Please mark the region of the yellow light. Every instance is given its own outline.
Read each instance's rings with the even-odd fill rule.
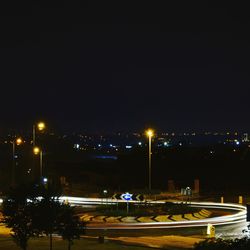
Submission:
[[[151,129],[148,129],[146,132],[146,133],[148,137],[152,137],[154,133],[155,132]]]
[[[40,150],[40,148],[39,147],[35,147],[33,148],[33,152],[35,155],[39,154]]]
[[[45,123],[43,122],[39,122],[37,125],[38,130],[41,131],[45,129]]]
[[[23,142],[21,138],[17,138],[16,140],[16,144],[19,145]]]

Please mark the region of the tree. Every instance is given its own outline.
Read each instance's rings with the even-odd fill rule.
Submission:
[[[10,190],[3,202],[2,208],[3,216],[2,222],[9,228],[11,229],[11,235],[16,243],[21,249],[26,250],[27,248],[29,238],[36,235],[36,231],[33,225],[32,219],[34,206],[32,201],[34,201],[34,197],[29,195],[30,193],[30,186],[22,186],[17,188]]]
[[[58,215],[60,212],[61,204],[59,200],[59,196],[57,192],[52,188],[50,187],[46,188],[42,186],[40,190],[40,199],[34,203],[35,208],[34,206],[33,220],[33,224],[34,226],[40,234],[45,234],[49,236],[50,248],[50,250],[52,250],[52,238],[53,240],[52,234],[56,231],[57,225],[57,219]]]
[[[199,243],[195,244],[194,249],[197,250],[249,250],[250,248],[250,239],[247,237],[243,237],[245,238],[230,240],[216,239],[214,240],[208,239]]]
[[[74,239],[80,239],[80,235],[84,233],[85,223],[84,223],[80,220],[79,216],[76,215],[75,211],[75,207],[72,207],[68,204],[61,204],[60,212],[58,215],[58,219],[57,223],[58,223],[57,233],[62,236],[63,239],[68,241],[68,250],[70,250]]]
[[[70,250],[74,239],[79,239],[81,234],[84,233],[84,225],[76,214],[74,208],[67,204],[62,204],[59,199],[59,194],[56,189],[50,186],[45,187],[41,185],[33,185],[29,186],[22,186],[11,190],[11,191],[4,200],[3,205],[3,214],[4,218],[2,222],[8,227],[11,228],[11,234],[17,244],[21,249],[26,250],[29,238],[34,236],[38,236],[45,233],[49,238],[50,250],[52,250],[52,234],[57,233],[62,236],[62,238],[68,241],[68,249]]]
[[[30,208],[24,207],[20,209],[18,209],[18,210],[13,216],[7,217],[3,220],[7,227],[11,228],[11,235],[14,239],[15,242],[21,249],[26,250],[27,248],[29,238],[35,235],[35,233],[32,226],[32,222],[31,215],[29,209]]]

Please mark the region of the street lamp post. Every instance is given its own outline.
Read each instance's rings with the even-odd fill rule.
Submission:
[[[16,163],[15,158],[16,160],[15,151],[16,145],[20,145],[22,143],[22,139],[20,138],[18,138],[16,139],[11,142],[12,144],[12,166],[11,181],[11,185],[14,186],[15,186],[15,173]]]
[[[40,181],[42,181],[42,176],[43,160],[43,153],[41,149],[40,151],[40,148],[36,146],[36,133],[38,129],[38,131],[42,131],[44,130],[46,126],[44,122],[39,122],[35,124],[33,124],[32,133],[32,139],[33,151],[35,155],[39,154],[40,156]],[[33,167],[35,170],[35,166],[33,162]],[[34,173],[36,172],[34,169]],[[34,174],[34,178],[36,178],[35,176]]]
[[[40,159],[39,160],[39,171],[40,181],[42,181],[43,171],[43,151],[38,147],[34,147],[33,150],[34,154],[37,155],[39,154],[40,158],[39,156]]]
[[[32,134],[33,136],[32,137],[33,147],[37,146],[36,145],[36,129],[40,130],[38,131],[43,131],[45,128],[45,124],[44,122],[40,122],[38,123],[33,125]]]
[[[151,191],[151,157],[152,153],[151,148],[151,143],[153,134],[153,130],[152,129],[148,129],[146,133],[148,137],[149,141],[148,148],[149,149],[148,154],[148,166],[149,170],[148,168],[149,173],[148,178],[148,186],[150,193]]]

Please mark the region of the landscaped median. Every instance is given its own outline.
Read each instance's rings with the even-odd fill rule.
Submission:
[[[144,216],[115,216],[101,215],[97,215],[85,214],[80,217],[82,221],[86,222],[113,223],[138,223],[164,222],[185,221],[198,220],[207,218],[211,216],[211,212],[205,209],[203,209],[197,212],[181,214],[164,215]]]

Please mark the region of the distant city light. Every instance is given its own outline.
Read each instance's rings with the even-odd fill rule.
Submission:
[[[236,138],[234,141],[236,145],[239,145],[240,143]]]
[[[141,146],[142,144],[142,142],[138,142],[138,145]]]
[[[131,149],[133,147],[130,145],[126,145],[126,149]]]

